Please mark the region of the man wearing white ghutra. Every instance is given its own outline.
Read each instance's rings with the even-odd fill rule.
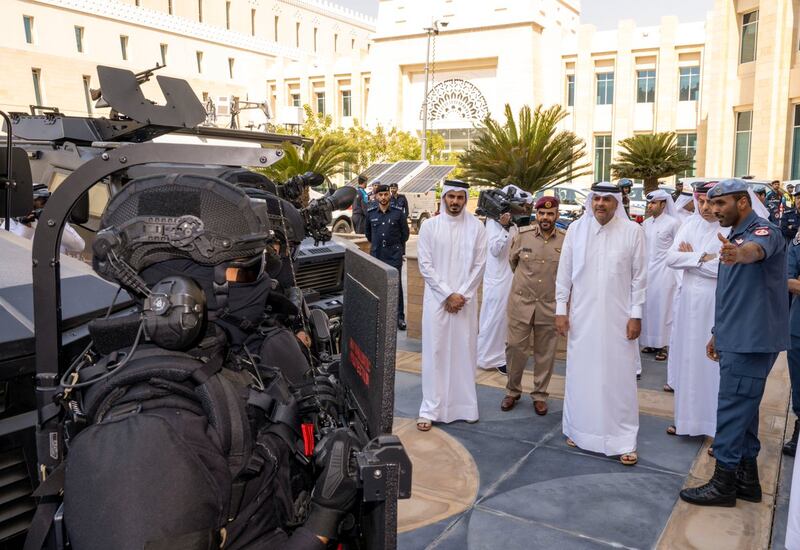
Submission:
[[[636,452],[639,418],[636,373],[638,363],[638,337],[641,331],[642,310],[645,299],[647,270],[644,233],[641,227],[626,217],[619,187],[607,182],[593,184],[586,202],[586,213],[569,227],[562,250],[556,281],[556,328],[559,333],[568,337],[563,429],[568,445],[611,456],[618,456],[624,465],[633,465],[639,460]]]

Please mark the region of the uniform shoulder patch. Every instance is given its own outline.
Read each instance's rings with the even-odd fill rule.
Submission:
[[[370,204],[367,209],[368,212],[376,210],[378,207],[378,205],[376,204]]]
[[[557,227],[556,230],[557,233],[562,235],[566,235],[566,230],[565,230],[561,228]]]
[[[754,235],[759,236],[768,236],[770,231],[768,227],[759,227],[755,229],[754,234]]]
[[[518,229],[520,234],[526,232],[531,231],[537,226],[533,225],[527,225],[529,226],[524,226]]]

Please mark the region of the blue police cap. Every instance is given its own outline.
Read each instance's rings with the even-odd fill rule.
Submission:
[[[742,180],[733,178],[721,181],[710,190],[709,190],[707,195],[709,199],[737,193],[747,193],[749,185]]]

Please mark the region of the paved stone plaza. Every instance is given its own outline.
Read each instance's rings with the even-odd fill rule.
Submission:
[[[479,423],[472,425],[462,422],[435,426],[430,433],[417,432],[414,424],[421,399],[420,376],[420,341],[399,336],[394,426],[414,461],[414,498],[400,503],[399,548],[406,550],[418,549],[577,548],[709,548],[742,549],[783,548],[792,462],[779,453],[786,425],[789,391],[786,361],[782,355],[771,375],[762,405],[760,469],[765,496],[761,504],[739,502],[734,509],[692,507],[678,500],[678,491],[685,485],[695,485],[711,476],[713,461],[706,453],[707,439],[668,436],[665,431],[672,420],[672,395],[660,390],[666,379],[666,364],[652,361],[652,356],[643,356],[643,375],[639,385],[640,412],[639,463],[633,467],[623,466],[615,459],[567,447],[560,428],[565,364],[559,359],[551,385],[550,411],[546,417],[537,417],[526,395],[511,412],[502,413],[498,406],[504,394],[505,377],[493,371],[478,373]],[[524,387],[532,386],[532,374],[526,371]]]

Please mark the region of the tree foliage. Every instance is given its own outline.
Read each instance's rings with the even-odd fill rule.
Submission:
[[[413,134],[393,128],[387,129],[380,125],[371,130],[365,127],[356,119],[350,128],[334,127],[332,116],[315,113],[309,105],[304,105],[305,120],[299,131],[301,135],[316,141],[326,137],[335,137],[338,143],[346,143],[354,156],[345,161],[352,172],[359,172],[378,162],[391,162],[420,159],[421,151],[421,143]],[[428,159],[431,163],[442,161],[445,142],[441,135],[429,131],[428,140]],[[285,134],[289,132],[283,128],[275,127],[272,131]]]
[[[650,134],[643,134],[624,139],[619,142],[622,149],[610,167],[615,178],[634,178],[644,180],[644,192],[649,193],[657,188],[659,178],[665,178],[687,170],[691,170],[694,166],[694,159],[677,146],[676,134],[672,131]]]
[[[357,156],[352,144],[342,136],[331,133],[323,135],[315,139],[310,145],[302,147],[302,153],[289,141],[282,143],[283,158],[276,163],[262,170],[264,174],[276,181],[282,182],[296,175],[311,171],[322,175],[327,179],[344,172],[346,163],[354,163]]]
[[[470,148],[460,156],[464,179],[478,184],[499,187],[512,184],[530,192],[569,181],[575,178],[588,173],[589,163],[580,163],[585,155],[585,143],[572,132],[558,129],[558,124],[567,116],[567,112],[559,105],[545,109],[540,105],[533,112],[529,106],[522,107],[516,122],[510,106],[505,104],[505,122],[501,123],[488,116],[479,128],[481,132]]]

